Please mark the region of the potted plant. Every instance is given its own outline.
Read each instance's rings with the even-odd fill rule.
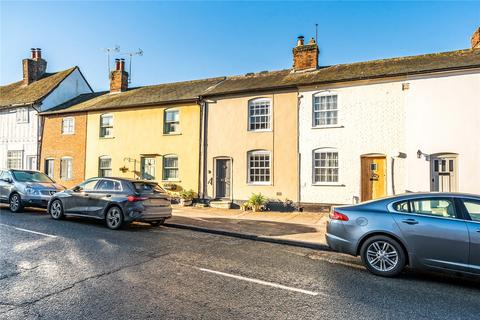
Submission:
[[[173,183],[165,183],[163,186],[166,190],[171,191],[173,191],[177,189],[177,185]]]
[[[248,203],[251,208],[253,212],[255,212],[263,210],[265,205],[267,202],[267,198],[260,193],[256,194],[252,194],[248,201]]]
[[[185,206],[189,206],[192,205],[193,199],[195,195],[194,191],[191,189],[189,190],[182,190],[179,195],[180,197],[180,199],[181,205]]]

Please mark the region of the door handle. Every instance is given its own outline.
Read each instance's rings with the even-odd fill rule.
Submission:
[[[106,197],[111,197],[111,195],[109,194],[107,194]]]
[[[478,233],[480,233],[480,228],[477,228],[476,231]]]
[[[420,223],[417,220],[413,219],[406,219],[402,220],[402,222],[407,224],[414,225]]]

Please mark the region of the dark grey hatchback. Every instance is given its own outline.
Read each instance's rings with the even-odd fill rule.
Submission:
[[[67,216],[77,216],[94,218],[104,220],[110,229],[118,229],[125,223],[136,221],[141,221],[148,222],[155,227],[162,224],[172,216],[172,211],[170,197],[157,183],[150,181],[146,181],[122,178],[92,178],[87,180],[75,187],[55,194],[48,203],[48,211],[53,219],[59,220]]]

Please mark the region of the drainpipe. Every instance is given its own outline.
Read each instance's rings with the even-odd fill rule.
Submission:
[[[206,102],[200,96],[200,99],[196,101],[199,106],[200,110],[199,125],[199,142],[198,177],[198,188],[197,193],[199,197],[204,203],[205,197],[205,170],[206,156],[205,152],[206,150],[205,135],[206,127],[205,116]]]
[[[298,174],[297,183],[297,207],[299,211],[303,211],[300,207],[301,201],[301,156],[299,148],[300,138],[299,136],[300,132],[300,118],[299,120],[300,112],[300,108],[301,100],[304,96],[299,93],[298,87],[297,89],[297,120],[297,144],[296,148],[297,160],[297,170]]]
[[[40,168],[41,153],[42,149],[43,135],[44,117],[40,115],[39,114],[40,110],[33,104],[32,103],[32,108],[37,111],[37,137],[36,142],[37,146],[36,163],[36,170],[39,170]],[[37,106],[40,107],[41,103]]]

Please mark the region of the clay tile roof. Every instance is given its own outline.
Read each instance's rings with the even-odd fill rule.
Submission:
[[[217,78],[198,80],[161,84],[128,89],[128,91],[117,93],[102,92],[82,95],[42,114],[74,112],[100,110],[115,108],[125,108],[146,105],[164,104],[191,101],[195,101],[200,95],[211,87],[224,80],[224,76]]]
[[[47,73],[40,79],[28,85],[23,85],[23,80],[3,86],[0,86],[0,109],[18,105],[23,105],[37,103],[41,101],[50,93],[69,75],[78,67],[72,67],[72,68],[62,71],[54,73]]]

